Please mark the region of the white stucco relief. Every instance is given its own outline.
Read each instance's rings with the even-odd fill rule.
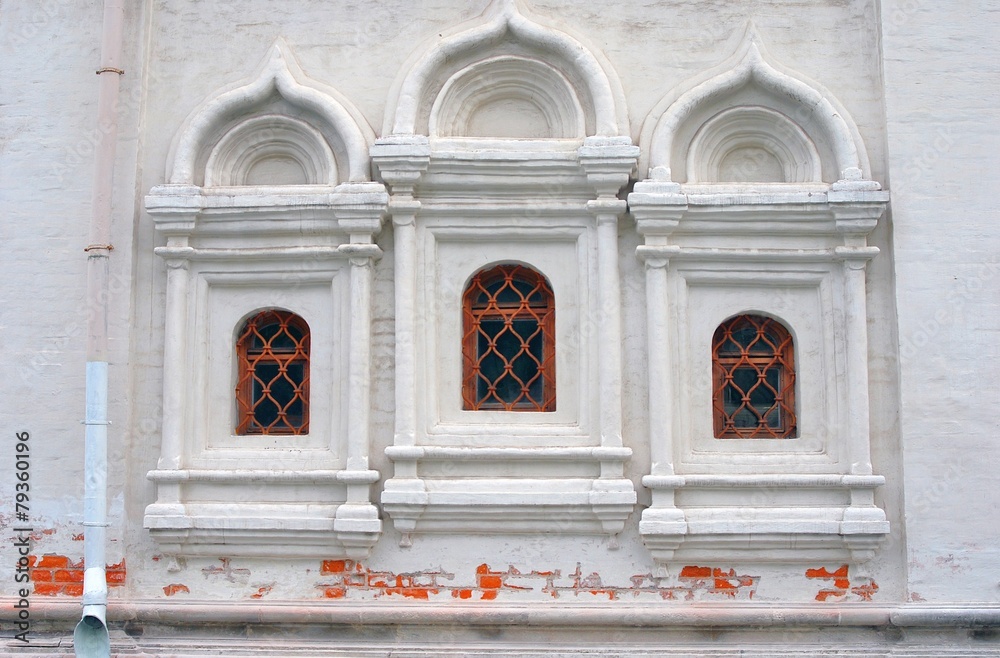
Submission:
[[[195,109],[180,128],[168,167],[171,182],[152,188],[145,205],[165,243],[155,251],[167,264],[163,426],[160,463],[147,475],[157,486],[157,500],[146,508],[144,523],[167,555],[323,555],[366,556],[381,533],[381,523],[369,489],[381,476],[369,467],[371,313],[373,264],[382,254],[374,239],[381,230],[389,195],[381,183],[370,182],[369,147],[375,136],[356,110],[334,92],[306,79],[281,40],[273,45],[253,82],[224,89]],[[236,435],[234,428],[234,343],[239,326],[254,312],[268,307],[293,311],[307,322],[311,332],[309,433],[299,435]]]
[[[614,535],[621,531],[637,499],[622,465],[632,456],[621,437],[621,316],[617,254],[617,222],[626,205],[615,196],[633,170],[639,151],[631,142],[620,83],[604,59],[561,31],[529,20],[513,1],[496,2],[480,21],[415,54],[391,90],[384,136],[373,146],[373,159],[383,179],[392,186],[396,268],[396,425],[394,443],[385,452],[395,465],[382,496],[383,507],[408,545],[411,535],[426,532],[547,532]],[[462,285],[477,271],[494,263],[527,263],[552,282],[555,299],[558,404],[553,412],[537,413],[463,410],[460,396]],[[504,112],[489,113],[493,107],[512,109],[538,122],[527,132],[505,133],[506,125],[480,123],[478,129],[468,129],[477,113],[502,123]],[[530,462],[532,474],[516,474]]]
[[[752,27],[742,48],[724,64],[663,98],[645,122],[641,136],[649,178],[636,184],[628,200],[644,242],[636,251],[646,268],[649,363],[651,470],[642,482],[652,490],[652,505],[643,512],[639,532],[661,567],[687,557],[760,560],[869,559],[889,529],[884,512],[874,504],[874,492],[886,479],[873,473],[870,453],[865,264],[879,252],[866,241],[883,213],[889,197],[875,181],[865,179],[870,169],[856,127],[838,102],[766,61]],[[746,312],[778,318],[795,336],[799,429],[794,439],[718,439],[713,435],[711,336],[720,322]],[[753,148],[763,153],[746,176],[725,176],[727,154]]]

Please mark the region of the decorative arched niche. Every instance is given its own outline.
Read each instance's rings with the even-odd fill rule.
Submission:
[[[373,265],[382,253],[375,241],[386,216],[388,197],[384,184],[370,181],[369,147],[375,137],[358,112],[335,92],[306,79],[281,40],[271,47],[254,80],[225,89],[197,107],[180,128],[170,158],[168,183],[153,187],[145,201],[161,242],[154,252],[166,262],[163,380],[162,439],[157,467],[146,475],[156,486],[156,500],[145,509],[144,524],[165,555],[366,556],[379,537],[382,525],[369,488],[381,475],[368,467],[370,411],[369,399]],[[309,376],[290,381],[300,390],[287,405],[305,404],[304,390],[315,402],[301,420],[278,431],[246,431],[254,422],[234,414],[255,399],[253,386],[237,376],[246,354],[234,341],[233,329],[262,308],[286,309],[302,319],[311,341],[308,355],[296,352],[296,362]],[[270,362],[262,373],[280,367]]]
[[[184,123],[173,146],[169,169],[169,183],[176,185],[193,185],[205,187],[296,184],[333,186],[343,182],[361,182],[370,179],[369,147],[375,136],[359,112],[335,91],[308,80],[280,38],[270,49],[255,79],[250,82],[222,91],[196,108]]]
[[[822,181],[822,159],[816,146],[803,129],[782,113],[762,106],[741,106],[723,110],[703,123],[691,139],[688,148],[684,172],[689,183],[809,183]]]
[[[448,80],[435,100],[429,118],[429,135],[435,138],[455,137],[541,139],[584,139],[587,120],[573,84],[556,68],[540,60],[522,56],[503,55],[476,62],[454,73]]]
[[[867,340],[866,264],[880,252],[866,241],[887,206],[888,194],[872,179],[863,143],[844,109],[825,93],[768,63],[752,29],[737,55],[662,101],[644,123],[641,141],[649,178],[636,183],[627,200],[642,241],[636,256],[645,264],[649,386],[650,470],[642,483],[650,490],[652,504],[642,514],[639,530],[648,549],[663,567],[693,559],[836,560],[863,562],[871,558],[890,529],[884,511],[875,504],[875,492],[886,480],[873,471],[869,429],[869,370]],[[795,420],[795,432],[719,432],[713,405],[718,408],[717,377],[735,375],[718,369],[711,341],[723,321],[747,311],[778,319],[795,334],[795,405],[786,410]],[[747,355],[745,365],[760,366]],[[739,394],[751,400],[749,387]]]
[[[250,117],[229,129],[210,151],[205,168],[204,179],[205,187],[280,185],[336,185],[338,181],[338,169],[335,155],[322,133],[304,121],[286,115],[267,114]]]
[[[644,123],[640,141],[644,153],[639,167],[647,169],[649,179],[687,184],[832,184],[839,180],[858,181],[870,177],[869,161],[857,128],[845,110],[832,96],[769,63],[752,26],[742,48],[732,57],[694,83],[662,99]]]
[[[618,220],[627,208],[617,194],[626,185],[640,153],[630,136],[623,92],[615,74],[604,58],[561,30],[525,17],[515,0],[496,0],[483,17],[450,33],[414,55],[391,90],[383,135],[372,148],[372,158],[393,194],[396,412],[393,444],[385,450],[395,473],[383,485],[382,507],[407,544],[422,533],[494,533],[500,525],[509,533],[549,532],[582,535],[618,535],[637,501],[633,483],[624,476],[624,463],[632,455],[622,438],[620,283],[618,277]],[[544,267],[553,295],[544,344],[551,350],[536,375],[545,379],[540,404],[505,406],[510,400],[498,397],[483,405],[471,383],[484,372],[468,367],[474,335],[463,336],[463,285],[474,272],[505,261]],[[436,312],[418,312],[428,302]],[[595,332],[588,318],[599,318]],[[539,312],[528,304],[527,315]]]
[[[394,85],[387,107],[394,109],[386,116],[384,135],[424,135],[441,138],[452,137],[546,139],[582,139],[586,136],[613,137],[629,135],[623,91],[613,70],[604,58],[562,31],[532,21],[520,12],[516,0],[498,0],[474,26],[462,29],[413,57]],[[506,113],[514,114],[512,122]]]

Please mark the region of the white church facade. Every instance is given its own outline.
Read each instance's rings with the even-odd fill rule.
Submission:
[[[1000,66],[985,49],[996,31],[985,3],[961,12],[924,2],[587,3],[557,0],[295,3],[109,2],[104,10],[62,2],[6,8],[2,184],[6,216],[4,341],[9,459],[0,559],[8,566],[0,640],[11,655],[131,655],[504,656],[865,656],[1000,655],[1000,560],[995,478],[1000,242],[996,204]]]

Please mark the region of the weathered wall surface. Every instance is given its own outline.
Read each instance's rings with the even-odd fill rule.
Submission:
[[[86,3],[45,2],[3,6],[3,95],[0,191],[4,206],[3,240],[11,248],[1,265],[5,281],[3,310],[5,374],[0,385],[4,398],[10,401],[3,418],[12,453],[27,457],[26,469],[15,471],[14,461],[4,476],[4,499],[11,502],[2,512],[5,563],[14,569],[19,556],[11,543],[27,536],[38,549],[50,541],[59,567],[82,562],[83,426],[87,320],[86,270],[93,187],[95,145],[111,126],[97,124],[96,64],[99,60],[102,16]],[[109,513],[118,527],[110,532],[109,557],[122,561],[126,462],[124,447],[130,409],[129,382],[134,372],[131,353],[132,235],[138,112],[141,100],[141,76],[135,49],[142,25],[138,14],[129,12],[132,44],[128,61],[137,63],[122,93],[113,229],[115,237],[108,292],[110,361],[116,364],[109,395],[110,412],[120,431],[112,431]],[[37,581],[43,592],[80,596],[82,573],[61,573],[57,585],[45,580]],[[24,507],[15,507],[15,483],[26,485]],[[11,576],[4,591],[16,593],[21,586]],[[14,453],[20,433],[27,452]],[[30,532],[14,532],[13,528],[30,528]]]
[[[142,525],[144,509],[156,496],[145,476],[160,456],[165,268],[152,249],[160,244],[141,198],[164,181],[174,139],[188,113],[217,91],[251,78],[274,39],[284,38],[307,77],[335,88],[357,106],[376,134],[381,136],[390,88],[412,54],[485,11],[488,2],[305,2],[287,10],[261,0],[235,4],[153,0],[128,11],[116,179],[111,307],[111,596],[114,601],[177,605],[180,601],[261,604],[271,601],[498,605],[585,603],[593,605],[716,603],[888,606],[910,602],[995,602],[1000,595],[992,466],[998,459],[989,440],[998,423],[989,408],[1000,386],[996,369],[1000,233],[995,226],[998,67],[990,50],[993,11],[983,2],[967,13],[917,1],[786,3],[633,2],[601,5],[559,0],[531,2],[527,10],[603,54],[622,80],[633,139],[638,142],[644,118],[667,92],[733,55],[751,22],[773,58],[841,101],[859,128],[875,179],[892,192],[890,212],[870,239],[882,252],[869,268],[868,295],[872,446],[874,469],[889,480],[876,497],[893,527],[890,536],[868,565],[694,562],[662,575],[638,535],[638,516],[651,499],[639,480],[649,467],[644,274],[634,252],[639,240],[629,219],[620,224],[624,374],[624,442],[634,453],[626,471],[640,499],[615,547],[606,538],[539,535],[419,536],[408,549],[384,514],[384,533],[368,559],[165,558]],[[93,169],[100,12],[86,3],[4,4],[0,144],[5,286],[1,327],[7,374],[0,382],[6,446],[20,430],[31,434],[31,562],[33,605],[72,599],[80,593],[83,403],[85,258]],[[374,289],[371,466],[389,479],[393,468],[383,451],[393,441],[393,235],[389,226],[377,241],[386,254],[376,267]],[[17,565],[15,509],[7,506],[0,517],[0,564]],[[4,498],[14,494],[14,463],[10,458],[1,478]],[[2,596],[19,593],[12,576],[0,585]]]
[[[930,3],[887,2],[883,8],[887,122],[895,256],[902,392],[903,466],[905,473],[909,595],[913,601],[996,601],[999,595],[996,523],[979,523],[996,515],[994,501],[997,418],[979,402],[995,399],[1000,382],[996,368],[997,310],[1000,298],[996,201],[991,196],[997,184],[996,154],[1000,139],[997,123],[1000,71],[996,59],[978,44],[994,31],[989,22],[997,16],[995,8],[980,3],[975,12],[955,12]]]

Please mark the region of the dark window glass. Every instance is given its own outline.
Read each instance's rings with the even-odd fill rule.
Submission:
[[[796,425],[794,395],[795,381],[793,340],[787,329],[775,320],[759,315],[741,315],[724,322],[716,331],[713,340],[713,400],[715,437],[720,438],[788,438],[796,436]]]
[[[464,296],[463,325],[463,408],[468,410],[555,411],[554,299],[547,281],[536,271],[521,265],[500,265],[477,273],[469,284]]]
[[[238,413],[237,434],[308,434],[309,330],[304,320],[294,313],[267,309],[247,320],[237,341],[238,378],[236,393]]]

